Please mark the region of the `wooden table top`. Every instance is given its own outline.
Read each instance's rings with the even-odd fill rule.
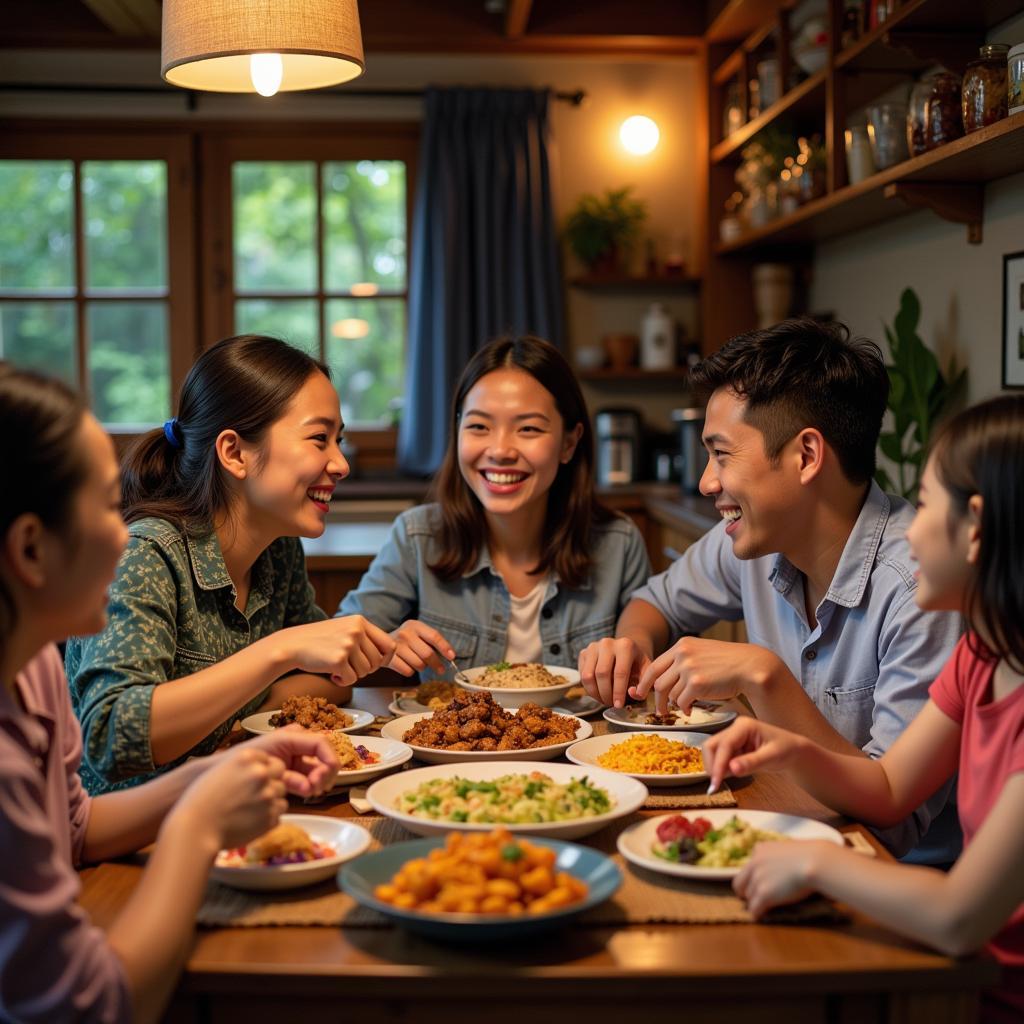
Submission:
[[[362,997],[417,998],[451,992],[454,983],[465,996],[512,992],[527,978],[532,996],[567,998],[584,984],[588,998],[623,997],[624,985],[641,986],[644,999],[658,999],[678,989],[684,979],[686,993],[719,999],[735,991],[765,994],[885,991],[924,994],[965,993],[994,982],[997,968],[984,957],[956,961],[918,946],[855,914],[849,921],[805,924],[637,925],[598,928],[569,927],[521,947],[473,948],[439,945],[396,928],[263,927],[199,930],[182,983],[188,991],[280,995],[300,983],[305,997],[337,990],[338,979],[358,977]],[[861,826],[850,825],[781,776],[764,775],[734,786],[740,809],[767,809],[809,817],[870,836]],[[136,883],[142,867],[137,857],[84,870],[81,903],[100,926],[109,925]],[[363,688],[355,690],[351,705],[381,714],[391,696],[390,692]],[[347,797],[300,807],[303,812],[355,818]]]

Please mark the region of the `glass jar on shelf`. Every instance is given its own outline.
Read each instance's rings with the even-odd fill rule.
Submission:
[[[871,146],[866,125],[853,125],[845,130],[845,151],[849,185],[856,185],[876,172]]]
[[[906,134],[907,106],[897,103],[881,103],[870,107],[868,111],[869,122],[868,130],[875,167],[880,170],[887,168],[908,159],[908,152]]]
[[[840,31],[840,41],[842,49],[846,49],[859,39],[863,31],[864,0],[845,0]]]
[[[919,156],[928,150],[925,141],[925,109],[927,100],[931,92],[931,84],[927,78],[915,83],[911,90],[908,102],[906,130],[908,150],[910,157]]]
[[[962,83],[962,113],[965,133],[970,133],[993,123],[1007,116],[1007,56],[1009,49],[1008,44],[988,44],[981,47],[977,58],[968,63]]]
[[[782,92],[780,74],[780,67],[778,58],[768,58],[758,62],[756,68],[760,97],[760,105],[762,110],[767,109],[779,100]]]
[[[928,77],[927,81],[930,87],[925,103],[924,114],[924,139],[926,150],[930,151],[957,139],[963,136],[963,126],[961,104],[961,85],[959,76],[949,71],[942,71]]]
[[[1008,113],[1012,115],[1017,113],[1024,112],[1024,42],[1012,47],[1008,54]]]
[[[726,139],[745,124],[741,87],[741,82],[732,80],[727,87],[723,111],[722,138]]]
[[[799,137],[798,142],[799,151],[795,162],[794,175],[801,204],[823,196],[827,192],[826,172],[827,162],[826,151],[820,136],[816,134],[809,137]]]

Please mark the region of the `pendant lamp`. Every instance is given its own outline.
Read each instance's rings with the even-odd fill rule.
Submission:
[[[364,72],[364,58],[356,0],[163,0],[161,75],[169,83],[190,90],[271,95],[277,92],[315,89],[347,82]]]

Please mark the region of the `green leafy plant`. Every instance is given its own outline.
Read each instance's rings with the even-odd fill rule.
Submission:
[[[631,186],[609,190],[602,197],[585,193],[568,216],[565,225],[565,237],[574,254],[591,269],[603,263],[611,267],[615,266],[622,251],[635,241],[647,214],[646,204],[630,197]]]
[[[961,399],[966,385],[966,369],[957,370],[953,358],[945,375],[941,370],[937,359],[917,333],[920,316],[920,302],[915,292],[908,287],[901,295],[900,306],[892,326],[884,325],[893,362],[886,366],[890,382],[888,408],[892,412],[893,430],[882,432],[879,441],[880,450],[896,467],[898,481],[894,482],[887,471],[879,466],[875,478],[883,489],[900,494],[911,501],[916,499],[925,457],[935,426],[945,412]]]

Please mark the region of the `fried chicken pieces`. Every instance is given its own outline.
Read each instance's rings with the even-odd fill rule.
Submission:
[[[495,751],[527,749],[574,741],[578,723],[573,719],[532,703],[525,704],[512,714],[500,707],[489,693],[459,691],[444,709],[436,711],[432,717],[420,721],[403,735],[403,741],[414,745],[439,749],[466,751]]]
[[[279,712],[275,713],[269,720],[270,726],[276,728],[296,723],[312,731],[330,731],[349,727],[355,719],[322,696],[293,696],[285,699]]]

